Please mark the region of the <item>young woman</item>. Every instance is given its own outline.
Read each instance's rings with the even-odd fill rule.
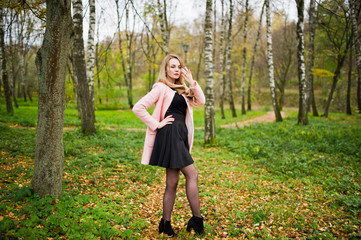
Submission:
[[[163,59],[160,70],[157,82],[153,86],[152,90],[142,98],[134,105],[133,110],[137,117],[147,125],[147,129],[142,159],[142,164],[164,167],[166,174],[166,187],[163,199],[163,217],[159,224],[159,233],[164,233],[170,236],[176,236],[170,224],[171,215],[176,195],[176,191],[180,172],[183,173],[186,179],[186,194],[192,210],[193,216],[189,221],[187,227],[188,233],[193,228],[197,234],[204,234],[203,218],[200,211],[199,195],[198,190],[198,173],[193,163],[194,163],[190,153],[192,147],[194,132],[192,107],[205,104],[205,98],[201,88],[196,81],[194,81],[190,70],[185,67],[179,57],[174,54],[169,54]],[[155,103],[155,107],[152,116],[148,113],[147,109]],[[186,85],[185,82],[189,84],[189,89]]]

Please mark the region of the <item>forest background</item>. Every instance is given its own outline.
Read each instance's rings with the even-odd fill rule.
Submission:
[[[356,238],[361,236],[360,159],[361,140],[360,133],[361,87],[359,50],[361,7],[357,1],[239,1],[219,0],[189,3],[190,7],[198,9],[200,13],[189,22],[182,23],[184,5],[173,1],[77,1],[60,3],[35,1],[1,1],[1,73],[0,98],[1,178],[0,237],[33,239],[46,238],[84,239],[137,238],[158,238],[155,226],[161,213],[160,202],[164,179],[160,170],[139,165],[145,126],[130,110],[135,102],[148,92],[156,80],[161,61],[167,52],[181,56],[205,92],[208,105],[195,110],[196,135],[194,154],[200,173],[202,210],[206,218],[207,238],[309,238],[319,239]],[[50,9],[56,17],[64,9],[61,16],[71,15],[72,22],[57,22],[65,36],[54,49],[69,49],[59,52],[59,62],[64,68],[64,88],[57,81],[48,89],[44,69],[52,69],[54,62],[45,59],[44,39],[51,20],[46,14]],[[185,195],[181,190],[175,209],[179,214],[173,221],[183,240],[192,237],[182,229],[189,215]],[[278,122],[241,128],[241,122],[265,115],[270,110]],[[49,108],[55,110],[55,115],[44,114]],[[40,176],[43,172],[51,172],[49,179]],[[287,117],[278,119],[279,110]],[[303,39],[303,50],[299,46],[301,35]],[[62,52],[71,52],[63,60]],[[307,94],[307,104],[302,105]]]

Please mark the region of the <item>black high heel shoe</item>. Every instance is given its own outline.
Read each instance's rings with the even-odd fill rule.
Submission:
[[[205,218],[201,217],[202,218],[194,216],[189,220],[187,227],[187,231],[190,232],[191,232],[192,227],[193,228],[196,234],[201,235],[205,233],[204,230],[204,225],[203,223],[204,219]]]
[[[168,235],[168,236],[172,236],[172,237],[176,236],[175,232],[174,232],[170,223],[170,221],[165,220],[162,218],[159,224],[159,234],[164,233]]]

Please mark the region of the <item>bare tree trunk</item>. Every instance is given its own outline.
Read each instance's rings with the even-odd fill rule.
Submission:
[[[128,28],[129,20],[129,16],[128,7],[126,10],[126,30],[127,50],[127,65],[126,72],[127,76],[126,81],[127,90],[128,102],[130,108],[133,108],[133,103],[132,84],[132,64],[133,60],[132,55],[132,43],[134,31],[134,26],[133,24],[133,29],[131,33],[130,34]],[[133,23],[135,23],[135,19],[133,19]]]
[[[8,80],[7,65],[5,51],[5,39],[4,41],[5,36],[4,17],[5,13],[3,8],[1,6],[0,9],[0,36],[1,58],[0,56],[2,63],[2,78],[4,87],[5,101],[7,110],[7,114],[8,113],[12,115],[14,114],[11,98],[11,92]]]
[[[349,1],[350,5],[351,14],[352,30],[354,39],[354,43],[356,56],[356,63],[358,74],[357,95],[357,99],[358,113],[361,113],[361,44],[360,35],[358,31],[358,25],[356,13],[357,0],[351,0]]]
[[[12,40],[12,30],[13,26],[11,24],[8,29],[9,29],[9,42],[11,58],[11,66],[9,67],[10,77],[10,78],[12,82],[11,86],[12,90],[11,92],[12,92],[13,101],[16,108],[18,108],[19,107],[17,101],[16,94],[16,85],[15,66],[15,59],[14,61],[15,55],[15,51],[12,49],[14,48]],[[13,15],[12,10],[10,16],[12,19]]]
[[[199,76],[201,68],[201,65],[203,57],[203,43],[200,47],[199,55],[198,59],[197,70],[196,75],[196,79],[199,80]]]
[[[131,55],[132,47],[131,45],[133,33],[131,34],[128,33],[129,11],[129,6],[126,6],[126,31],[125,31],[127,43],[127,58],[124,57],[123,50],[123,45],[122,38],[120,30],[120,24],[121,18],[120,20],[119,4],[119,0],[116,0],[117,12],[118,26],[119,38],[119,49],[121,57],[121,64],[123,72],[123,74],[127,88],[127,94],[129,107],[131,108],[133,107],[132,98],[132,91],[131,68],[130,64],[132,60],[131,59]]]
[[[94,107],[95,100],[94,93],[94,76],[95,54],[95,46],[94,42],[95,34],[95,0],[89,0],[89,28],[88,32],[87,53],[87,58],[86,67],[87,71],[86,72],[89,89],[90,100],[92,101],[92,106]]]
[[[25,102],[27,101],[26,94],[25,69],[25,58],[24,54],[25,54],[23,43],[23,38],[24,37],[20,36],[20,43],[19,49],[20,47],[19,56],[19,75],[20,79],[19,80],[21,84],[21,90],[22,98],[23,96]]]
[[[26,88],[25,68],[25,52],[24,39],[25,15],[24,10],[21,10],[19,14],[19,32],[18,41],[19,39],[18,45],[19,43],[19,80],[21,88],[21,94],[24,99],[25,103],[27,101],[26,94],[27,89]]]
[[[352,115],[351,104],[351,92],[352,74],[352,46],[349,50],[349,62],[348,79],[347,89],[346,106],[346,114],[348,115]]]
[[[95,64],[97,72],[95,76],[96,76],[97,81],[98,95],[99,104],[102,104],[102,100],[100,92],[101,84],[99,75],[100,71],[99,64],[98,56],[99,58],[98,46],[99,46],[97,42],[95,49],[96,47],[95,60]]]
[[[214,114],[215,110],[214,103],[214,86],[213,63],[213,58],[212,53],[213,49],[212,44],[212,0],[207,0],[206,5],[205,33],[204,54],[204,66],[206,79],[205,98],[206,96],[205,113],[205,143],[210,143],[214,141],[215,135],[215,123]]]
[[[223,48],[224,44],[224,39],[225,27],[226,27],[224,19],[224,0],[221,0],[221,26],[220,39],[219,56],[220,56],[219,60],[220,68],[219,66],[220,72],[219,70],[220,78],[220,102],[221,118],[225,120],[224,107],[225,87],[226,85],[224,71],[225,73],[226,59],[226,53]]]
[[[212,52],[213,59],[214,71],[217,71],[215,61],[216,63],[216,57],[217,39],[217,9],[216,4],[217,0],[214,0],[213,5],[213,38],[213,54]]]
[[[329,108],[332,100],[334,91],[335,91],[336,87],[341,71],[342,66],[343,66],[346,55],[346,53],[344,52],[337,56],[337,65],[336,70],[335,70],[332,84],[328,99],[327,100],[325,107],[323,116],[326,117],[328,117]],[[347,50],[346,51],[347,53]]]
[[[73,11],[74,31],[73,52],[74,74],[76,77],[78,83],[77,87],[78,98],[80,99],[81,115],[81,125],[82,133],[89,134],[96,133],[95,125],[95,120],[94,107],[90,98],[88,82],[86,74],[85,56],[84,52],[83,29],[83,17],[82,12],[83,6],[81,0],[73,0]]]
[[[78,119],[81,119],[82,114],[81,111],[82,111],[80,99],[78,96],[78,84],[77,77],[74,73],[73,66],[74,66],[72,54],[70,52],[70,55],[69,60],[71,64],[69,65],[67,65],[69,73],[70,76],[73,83],[73,90],[76,103],[76,105],[78,112]]]
[[[43,43],[37,54],[36,63],[38,69],[39,83],[39,95],[37,133],[35,157],[34,170],[32,181],[32,185],[36,193],[43,197],[48,194],[62,196],[62,178],[64,162],[63,137],[63,128],[65,109],[65,88],[66,68],[71,41],[71,31],[72,27],[71,10],[71,1],[46,0],[46,28]]]
[[[227,75],[226,79],[228,90],[229,103],[231,111],[232,111],[232,117],[237,117],[233,99],[232,85],[231,76],[231,45],[232,27],[233,7],[232,0],[230,0],[230,7],[229,11],[230,11],[229,19],[229,23],[228,32],[226,40],[226,54],[227,62],[226,69]]]
[[[246,59],[246,53],[247,47],[246,49],[247,40],[248,14],[249,10],[248,9],[248,0],[246,0],[245,7],[245,20],[244,25],[243,42],[244,46],[243,47],[242,53],[243,53],[242,57],[242,61],[241,80],[241,97],[242,113],[243,115],[246,114],[245,101],[245,77]]]
[[[258,27],[256,40],[253,49],[253,53],[251,63],[249,79],[248,88],[248,110],[252,110],[251,105],[251,95],[252,77],[255,60],[255,57],[259,40],[260,39],[260,35],[262,24],[263,12],[264,14],[265,1],[264,4],[263,4],[260,16],[259,25]]]
[[[29,87],[27,81],[26,83],[26,94],[30,101],[30,102],[34,101],[32,100],[31,91]],[[25,64],[25,79],[29,79],[27,78],[28,74],[28,61],[26,61]]]
[[[276,123],[282,121],[282,117],[280,113],[279,107],[277,101],[277,97],[275,89],[274,70],[273,60],[272,47],[272,43],[271,24],[270,11],[269,0],[265,0],[266,10],[267,33],[267,56],[268,62],[267,60],[268,65],[269,75],[270,86],[271,94],[273,108],[275,115],[276,119]]]
[[[318,113],[315,101],[313,82],[313,77],[314,57],[315,59],[314,50],[314,45],[316,29],[316,15],[315,0],[310,0],[309,15],[309,51],[308,55],[309,57],[307,71],[307,76],[308,82],[310,86],[310,97],[309,101],[308,106],[312,105],[313,116],[318,116]]]
[[[298,120],[298,124],[307,125],[309,124],[308,119],[308,108],[309,90],[305,75],[305,62],[304,58],[305,54],[304,47],[304,36],[303,32],[304,28],[304,0],[296,0],[297,6],[298,15],[297,28],[297,41],[298,39],[297,47],[298,67],[299,89],[299,105]]]
[[[291,49],[289,47],[288,50],[288,60],[285,65],[284,70],[284,72],[279,74],[280,75],[280,81],[279,85],[276,81],[276,84],[278,88],[280,93],[279,98],[279,107],[280,111],[283,109],[284,101],[285,87],[287,82],[288,74],[290,68],[292,63],[292,57],[293,53]],[[283,71],[283,66],[282,69]],[[287,37],[286,35],[285,37]]]
[[[169,53],[169,49],[170,31],[168,21],[167,13],[167,9],[166,0],[163,0],[163,4],[159,1],[161,0],[157,0],[159,14],[160,26],[161,31],[161,35],[163,42],[165,55],[168,55]]]
[[[82,0],[73,0],[73,11],[74,31],[73,52],[74,74],[76,76],[78,83],[78,89],[77,93],[80,100],[81,106],[81,111],[82,133],[89,134],[96,133],[95,124],[95,118],[94,107],[91,99],[89,93],[89,88],[86,73],[86,69],[84,49],[83,32],[82,2]]]
[[[310,95],[310,101],[312,106],[313,116],[319,117],[317,116],[319,116],[316,104],[314,91],[313,80],[312,78],[312,81],[310,83],[311,90]]]

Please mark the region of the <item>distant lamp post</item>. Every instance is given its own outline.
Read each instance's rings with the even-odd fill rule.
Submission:
[[[185,64],[187,64],[187,53],[189,48],[189,44],[185,43],[183,44],[183,48],[185,55]]]

